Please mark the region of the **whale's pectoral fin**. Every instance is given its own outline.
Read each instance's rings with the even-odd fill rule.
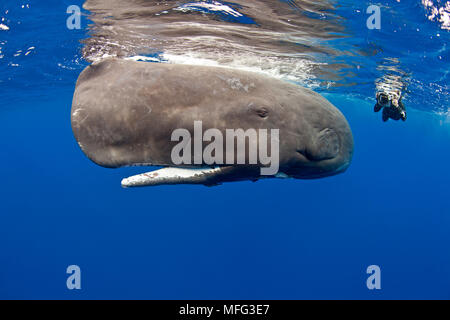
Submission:
[[[178,168],[168,167],[130,177],[122,180],[122,187],[126,188],[133,187],[153,186],[177,184],[202,184],[208,186],[220,185],[222,182],[226,181],[229,174],[233,171],[233,167],[202,168]]]

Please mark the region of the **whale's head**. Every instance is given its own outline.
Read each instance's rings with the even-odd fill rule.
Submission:
[[[292,115],[285,137],[286,141],[280,145],[280,171],[294,178],[303,179],[313,179],[335,175],[343,172],[349,167],[352,158],[354,145],[352,133],[349,125],[343,114],[329,102],[320,95],[311,91],[305,89],[302,99]]]

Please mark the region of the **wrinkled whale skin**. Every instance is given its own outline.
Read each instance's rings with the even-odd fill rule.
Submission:
[[[225,134],[225,129],[279,129],[279,170],[284,176],[303,179],[326,177],[345,171],[350,164],[353,152],[353,138],[349,125],[340,111],[320,95],[308,89],[257,73],[227,68],[140,62],[121,59],[107,59],[88,66],[80,75],[77,82],[72,105],[71,119],[74,136],[86,156],[99,165],[110,168],[141,165],[172,167],[171,151],[178,142],[171,142],[171,134],[175,129],[184,128],[193,133],[194,121],[202,121],[203,129],[216,128]],[[225,167],[223,172],[209,175],[207,181],[198,178],[194,181],[177,179],[176,183],[194,183],[215,184],[228,181],[255,180],[259,178],[258,166],[237,165]],[[170,183],[169,179],[158,184]]]

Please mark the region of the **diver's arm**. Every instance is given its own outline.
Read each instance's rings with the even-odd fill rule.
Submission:
[[[406,110],[401,100],[399,100],[399,107],[401,111],[400,116],[401,117],[402,121],[406,121]]]

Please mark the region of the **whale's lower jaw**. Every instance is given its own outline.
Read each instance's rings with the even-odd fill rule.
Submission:
[[[213,179],[224,172],[222,168],[181,168],[167,167],[161,169],[129,177],[130,178],[123,179],[121,183],[124,188],[136,187],[153,186],[175,184],[197,184],[214,185]]]
[[[244,181],[256,181],[265,178],[277,178],[286,179],[291,177],[284,173],[278,172],[276,175],[266,176],[259,175],[259,170],[252,170],[247,168],[228,166],[223,167],[182,168],[168,167],[157,170],[144,173],[126,178],[122,180],[121,184],[123,188],[127,188],[153,186],[166,185],[189,184],[199,184],[207,186],[216,186],[222,184],[223,182]]]
[[[340,166],[332,175],[331,173],[306,176],[292,176],[279,171],[276,175],[265,175],[255,174],[255,171],[246,171],[249,169],[231,166],[219,167],[182,168],[174,167],[168,167],[132,176],[124,179],[120,182],[123,188],[129,188],[153,186],[185,184],[193,184],[209,186],[217,186],[224,182],[243,181],[255,181],[269,178],[288,179],[293,178],[305,180],[323,178],[344,172],[347,168],[348,164]]]

